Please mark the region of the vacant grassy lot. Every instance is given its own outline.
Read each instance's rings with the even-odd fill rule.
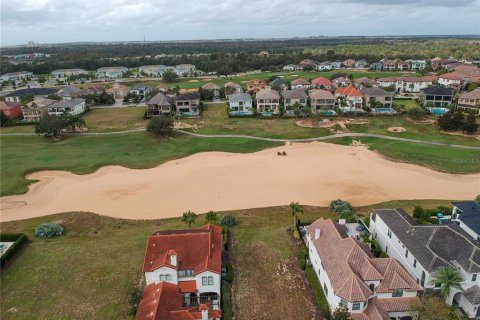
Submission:
[[[0,155],[1,181],[0,195],[24,193],[31,182],[25,179],[25,175],[31,172],[45,169],[66,170],[79,174],[91,173],[101,166],[110,165],[120,165],[132,168],[149,168],[170,160],[187,156],[198,152],[211,151],[237,152],[242,153],[258,151],[279,144],[245,139],[224,139],[220,138],[204,139],[181,135],[168,139],[159,138],[144,132],[126,134],[101,136],[75,136],[65,137],[61,142],[54,142],[50,139],[36,136],[10,136],[0,137],[1,150]]]
[[[295,123],[299,119],[268,119],[246,118],[229,118],[227,114],[225,104],[213,104],[207,106],[202,115],[202,118],[198,120],[187,120],[185,121],[193,124],[197,124],[201,127],[194,132],[209,134],[240,134],[264,137],[277,138],[303,138],[323,136],[332,134],[329,130],[324,128],[304,128],[296,125]]]
[[[146,127],[147,121],[143,119],[144,114],[146,110],[146,107],[126,107],[124,108],[103,108],[93,109],[89,112],[85,114],[84,118],[89,132],[108,132],[125,130]]]
[[[132,292],[142,273],[143,257],[147,236],[157,230],[186,228],[179,218],[143,221],[113,219],[89,213],[65,213],[38,218],[0,224],[2,232],[25,232],[32,240],[10,266],[0,274],[2,305],[0,318],[5,320],[14,319],[132,319],[129,302]],[[289,209],[285,206],[231,212],[240,219],[240,224],[233,228],[233,258],[235,269],[234,292],[234,309],[237,320],[258,319],[312,319],[317,310],[307,295],[300,278],[297,258],[293,253],[293,246],[288,229],[293,221]],[[66,228],[66,235],[53,239],[33,239],[33,231],[37,224],[52,221],[60,223]],[[432,208],[441,205],[448,205],[447,201],[395,201],[359,208],[360,213],[369,214],[373,208],[403,207],[410,211],[417,204]],[[306,207],[301,219],[312,220],[322,217],[337,217],[325,208]],[[198,216],[195,226],[204,224],[204,216]],[[284,199],[288,202],[295,199]]]
[[[470,150],[447,147],[417,144],[406,142],[389,141],[385,139],[361,137],[354,139],[367,145],[369,149],[377,152],[393,161],[405,162],[424,166],[435,170],[460,174],[476,173],[480,172],[480,150]],[[352,144],[352,138],[343,138],[331,140],[329,142],[348,145]]]

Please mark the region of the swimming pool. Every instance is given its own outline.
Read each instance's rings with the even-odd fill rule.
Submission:
[[[432,114],[441,116],[442,115],[443,115],[450,111],[450,109],[441,107],[433,107],[429,108],[429,110]]]
[[[397,112],[392,108],[372,108],[372,113],[381,113],[392,114]]]

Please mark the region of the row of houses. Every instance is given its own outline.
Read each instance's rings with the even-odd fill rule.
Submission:
[[[469,319],[480,319],[480,246],[480,203],[473,201],[453,202],[452,216],[444,216],[439,224],[420,225],[402,209],[375,209],[372,214],[368,231],[371,238],[379,243],[387,258],[377,258],[372,255],[369,246],[360,241],[358,235],[351,232],[344,220],[336,222],[322,218],[307,226],[304,239],[308,249],[309,260],[319,281],[331,310],[341,307],[347,307],[353,320],[413,319],[412,309],[419,301],[418,296],[424,292],[438,290],[441,285],[431,282],[435,274],[441,267],[451,267],[458,271],[462,279],[461,288],[451,288],[450,294],[446,299],[446,303],[461,308]]]

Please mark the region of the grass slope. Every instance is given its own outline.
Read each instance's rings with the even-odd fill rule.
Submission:
[[[85,114],[84,118],[89,131],[90,132],[106,132],[119,131],[144,127],[147,123],[147,121],[143,119],[144,114],[146,110],[146,107],[127,107],[123,108],[104,108],[94,109]]]
[[[25,175],[34,171],[49,169],[54,170],[67,170],[79,174],[91,173],[101,166],[108,165],[120,165],[131,168],[149,168],[166,161],[183,157],[199,152],[212,151],[219,151],[243,153],[258,151],[279,144],[261,141],[242,139],[224,139],[220,138],[206,139],[196,138],[180,134],[173,139],[162,139],[143,132],[137,133],[103,136],[81,136],[67,137],[59,142],[53,142],[49,139],[35,136],[10,136],[0,137],[1,149],[0,157],[1,169],[1,195],[24,193],[31,182],[25,179]]]
[[[160,220],[121,220],[88,213],[64,213],[38,218],[0,223],[1,232],[24,232],[32,239],[9,267],[0,274],[2,304],[0,319],[131,319],[129,301],[132,293],[141,276],[146,237],[157,230],[178,229],[186,228],[179,218]],[[233,298],[236,319],[312,319],[316,309],[307,296],[301,281],[297,258],[293,253],[294,244],[288,230],[292,222],[289,206],[232,211],[240,220],[240,224],[233,229],[233,258],[235,274]],[[429,208],[448,204],[447,201],[428,200],[424,201],[395,201],[359,208],[357,212],[366,215],[374,208],[403,207],[411,213],[413,206],[419,204]],[[60,223],[66,228],[66,235],[53,239],[33,239],[33,232],[36,225],[52,221]],[[339,217],[325,208],[306,207],[301,219],[309,220]],[[194,227],[204,224],[204,216],[199,216]]]

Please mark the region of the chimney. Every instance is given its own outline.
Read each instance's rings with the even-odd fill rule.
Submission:
[[[337,222],[341,225],[345,225],[346,223],[346,219],[339,219],[339,222]]]
[[[319,228],[316,228],[315,231],[315,236],[314,240],[318,240],[320,236],[321,232]]]

